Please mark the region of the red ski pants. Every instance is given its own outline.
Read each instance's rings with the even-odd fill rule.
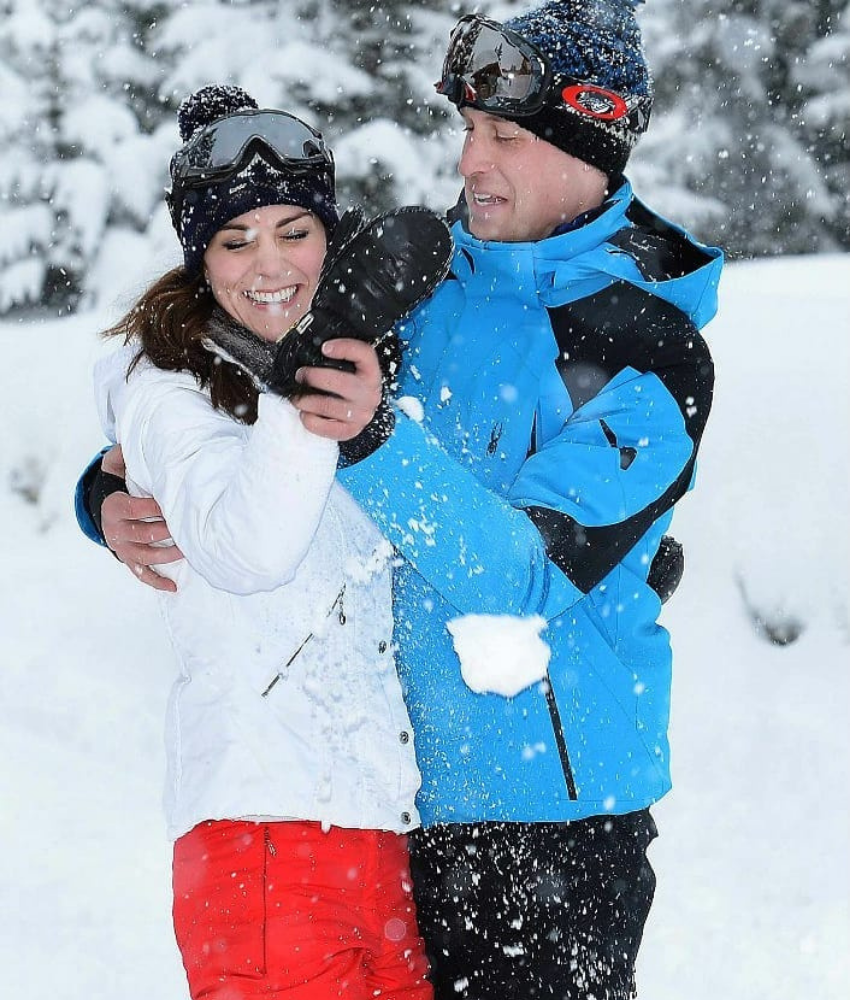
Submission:
[[[175,843],[173,860],[174,926],[193,1000],[338,1000],[432,1000],[423,943],[417,928],[405,836],[379,831],[331,829],[325,833],[317,822],[212,821],[200,824]]]

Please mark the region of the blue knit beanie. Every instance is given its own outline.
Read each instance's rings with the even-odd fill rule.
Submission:
[[[209,241],[225,223],[253,209],[276,204],[298,205],[307,209],[320,218],[330,234],[338,221],[333,171],[296,175],[277,168],[256,153],[232,178],[185,192],[179,219],[172,220],[183,248],[185,270],[190,274],[199,273]],[[203,88],[183,100],[178,111],[178,122],[181,138],[185,144],[200,129],[216,120],[247,110],[258,109],[257,101],[238,86],[212,85]]]
[[[548,60],[557,78],[566,77],[570,82],[566,87],[561,79],[552,97],[536,115],[514,118],[517,123],[566,152],[598,168],[610,176],[621,173],[636,141],[647,125],[652,104],[652,83],[643,52],[641,35],[634,11],[644,0],[551,0],[538,8],[504,22],[504,26],[535,45]],[[600,91],[612,92],[627,103],[632,114],[617,116],[612,113],[623,105],[612,105],[610,97]]]

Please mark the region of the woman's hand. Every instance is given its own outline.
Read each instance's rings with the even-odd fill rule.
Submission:
[[[325,342],[322,346],[322,355],[335,360],[344,359],[355,365],[355,372],[345,372],[334,368],[310,367],[299,369],[295,379],[305,391],[291,401],[299,409],[304,426],[312,433],[339,441],[348,441],[358,436],[372,421],[382,401],[382,374],[376,351],[372,345],[360,340],[343,338]]]

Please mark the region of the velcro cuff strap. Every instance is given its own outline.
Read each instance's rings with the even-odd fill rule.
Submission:
[[[127,486],[125,481],[119,477],[104,471],[99,465],[90,482],[87,494],[87,502],[92,521],[105,545],[107,545],[102,525],[102,507],[106,498],[116,492],[127,492]]]

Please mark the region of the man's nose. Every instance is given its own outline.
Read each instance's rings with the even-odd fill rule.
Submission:
[[[486,143],[481,140],[469,135],[465,141],[458,165],[458,171],[464,178],[468,178],[476,174],[488,171],[493,168],[493,159]]]

